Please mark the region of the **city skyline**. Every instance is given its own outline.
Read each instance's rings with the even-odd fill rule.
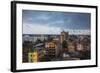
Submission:
[[[23,10],[22,19],[23,19],[22,23],[23,21],[23,34],[60,34],[61,31],[67,31],[72,34],[79,33],[86,34],[90,34],[90,26],[91,22],[90,24],[91,20],[90,21],[91,16],[90,13],[83,13],[67,12],[61,12],[47,11],[43,11],[27,10]]]

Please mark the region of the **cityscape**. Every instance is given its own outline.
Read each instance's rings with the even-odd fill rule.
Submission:
[[[23,10],[23,24],[22,45],[22,62],[25,63],[45,62],[58,61],[67,61],[65,62],[72,60],[86,60],[91,59],[91,41],[90,18],[90,14],[88,13],[79,13],[65,12],[41,11],[27,10]],[[54,18],[55,17],[57,18]]]

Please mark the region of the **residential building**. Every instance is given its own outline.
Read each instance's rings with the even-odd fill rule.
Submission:
[[[28,55],[28,62],[38,62],[38,52],[36,51],[32,52],[29,52]]]

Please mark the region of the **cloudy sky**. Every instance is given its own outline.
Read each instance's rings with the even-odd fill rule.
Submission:
[[[90,22],[91,15],[88,13],[83,13],[67,12],[60,12],[48,11],[44,11],[28,10],[23,10],[22,15],[23,22],[22,20],[23,27],[23,34],[60,34],[60,32],[64,30],[65,31],[69,31],[71,33],[74,31],[76,31],[76,33],[78,32],[86,34],[84,33],[87,33],[88,34],[90,30],[91,25],[90,27],[91,22],[90,24],[91,20]]]

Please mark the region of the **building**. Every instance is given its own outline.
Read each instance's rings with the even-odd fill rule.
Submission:
[[[32,52],[32,46],[33,46],[32,42],[26,41],[24,42],[23,43],[22,56],[23,56],[22,59],[23,57],[22,62],[26,63],[24,62],[28,62],[28,54],[31,50]]]
[[[29,48],[25,47],[27,48],[23,48],[23,55],[22,59],[23,57],[22,62],[26,63],[27,61],[28,63],[28,52],[30,51]]]
[[[68,32],[62,31],[60,36],[61,40],[60,38],[61,42],[61,44],[62,44],[64,40],[68,40]]]
[[[25,41],[29,41],[36,42],[38,39],[42,41],[46,40],[50,37],[49,36],[53,38],[60,36],[61,35],[53,34],[33,34],[35,35],[31,34],[23,34],[23,43]]]
[[[55,41],[49,41],[51,42],[47,42],[45,43],[46,55],[55,56],[56,56],[56,51],[57,45]]]
[[[61,46],[59,40],[55,40],[57,41],[54,40],[53,41],[47,42],[46,41],[45,47],[46,51],[46,55],[48,55],[54,57],[58,57],[61,53]]]
[[[56,48],[57,47],[56,42],[52,41],[50,42],[46,42],[45,44],[45,48]]]
[[[51,59],[59,59],[61,57],[62,59],[63,54],[67,56],[68,56],[69,53],[69,56],[73,57],[77,57],[77,55],[76,54],[81,51],[90,51],[91,47],[91,40],[90,42],[91,36],[89,35],[71,34],[67,32],[63,31],[62,30],[61,34],[23,34],[23,45],[24,43],[23,48],[23,62],[38,62],[44,60],[42,61],[46,61],[46,59],[49,61],[51,61]],[[33,50],[36,49],[36,51]],[[46,55],[48,56],[43,56]],[[26,42],[28,43],[25,43]]]
[[[33,52],[29,52],[28,55],[28,61],[31,62],[39,62],[40,60],[44,55],[44,49],[36,48],[35,49]]]
[[[77,43],[77,51],[82,51],[84,49],[82,44],[81,43]]]
[[[36,51],[32,52],[29,52],[28,55],[28,62],[38,62],[38,52]]]
[[[68,52],[75,52],[76,49],[74,44],[73,43],[69,43],[68,48]]]

